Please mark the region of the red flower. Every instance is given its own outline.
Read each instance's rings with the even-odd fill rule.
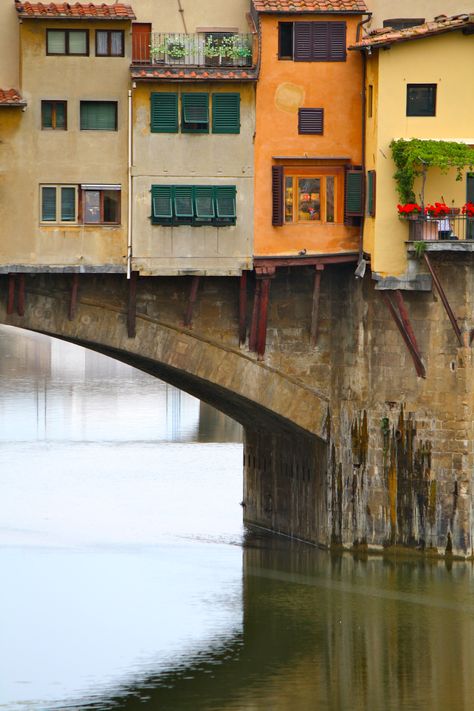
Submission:
[[[413,214],[417,214],[422,212],[422,208],[418,204],[414,203],[408,203],[406,204],[398,204],[397,207],[399,215],[404,216]]]
[[[425,214],[429,215],[436,218],[443,218],[447,216],[450,212],[450,208],[444,203],[435,202],[434,204],[428,204],[425,209]]]
[[[474,217],[474,204],[471,202],[466,202],[464,206],[462,208],[462,214],[466,215],[468,217]]]

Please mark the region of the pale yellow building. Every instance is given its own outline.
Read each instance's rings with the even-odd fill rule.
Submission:
[[[448,222],[436,221],[415,230],[410,220],[398,218],[397,204],[401,202],[394,177],[395,167],[390,146],[392,139],[429,139],[474,145],[473,113],[474,109],[474,94],[469,88],[471,83],[470,70],[474,61],[474,16],[465,15],[452,19],[447,18],[408,29],[375,32],[365,37],[353,48],[366,54],[366,144],[365,165],[369,179],[367,186],[367,205],[364,230],[364,252],[370,256],[372,271],[381,276],[396,276],[409,283],[408,267],[409,242],[425,240],[429,250],[472,250],[471,231],[460,211],[468,199],[474,201],[474,186],[467,165],[459,182],[453,169],[446,174],[435,168],[428,169],[424,194],[420,177],[414,184],[415,200],[426,205],[438,201],[455,209]]]
[[[366,25],[370,29],[382,27],[383,23],[392,24],[394,20],[401,24],[405,20],[409,20],[413,21],[415,19],[423,21],[432,19],[437,16],[442,14],[450,16],[461,13],[466,13],[472,10],[472,4],[467,0],[366,0],[367,7],[372,14],[372,20]]]

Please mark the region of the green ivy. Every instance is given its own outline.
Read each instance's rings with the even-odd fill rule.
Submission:
[[[391,141],[390,147],[397,170],[394,175],[400,199],[403,203],[415,202],[414,184],[416,178],[422,176],[431,167],[437,167],[445,174],[451,169],[456,169],[456,180],[462,180],[464,169],[468,168],[472,170],[474,162],[474,155],[472,150],[468,145],[456,142],[418,139],[400,139]]]

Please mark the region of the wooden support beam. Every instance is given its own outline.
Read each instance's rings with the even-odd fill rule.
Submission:
[[[74,272],[72,282],[68,317],[70,321],[73,321],[75,317],[77,308],[77,300],[79,280],[79,274]]]
[[[460,328],[455,317],[440,281],[433,268],[433,266],[428,256],[428,254],[424,253],[424,258],[433,280],[436,290],[437,290],[452,326],[460,347],[464,345]]]
[[[137,288],[138,272],[132,270],[128,284],[129,289],[128,298],[127,329],[129,338],[135,338],[136,334],[136,300]]]
[[[193,276],[192,279],[189,298],[188,307],[184,319],[184,326],[188,327],[192,327],[193,311],[197,296],[200,280],[200,276]]]
[[[261,282],[259,279],[256,280],[254,297],[250,330],[249,339],[249,350],[255,353],[257,346],[257,339],[258,321],[260,306]]]
[[[270,287],[270,277],[264,277],[261,281],[261,288],[259,306],[257,338],[257,354],[259,359],[263,359],[266,347],[266,341],[267,323],[269,299]]]
[[[23,316],[25,311],[25,277],[23,273],[19,273],[18,276],[18,282],[17,305],[17,313],[19,316]]]
[[[239,302],[239,346],[245,345],[247,329],[247,272],[243,271],[240,279]]]
[[[313,348],[317,345],[317,340],[319,321],[320,290],[322,273],[324,269],[324,264],[317,264],[315,270],[312,305],[311,328],[310,339],[310,343]]]
[[[395,299],[397,303],[398,308],[401,319],[407,333],[413,345],[421,357],[420,351],[414,331],[411,324],[405,302],[403,298],[402,292],[399,290],[395,290],[394,293]]]
[[[8,289],[7,310],[7,314],[9,315],[13,314],[14,310],[15,296],[15,274],[8,274]]]
[[[400,316],[397,312],[392,302],[390,297],[386,291],[380,291],[380,293],[385,302],[406,345],[414,363],[416,372],[419,377],[426,378],[426,370],[417,348],[411,339],[406,329]]]

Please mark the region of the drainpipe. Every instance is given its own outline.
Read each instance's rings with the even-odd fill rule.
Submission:
[[[132,91],[130,88],[128,91],[128,169],[128,214],[127,237],[127,279],[131,279],[132,242],[132,162],[133,158],[132,149],[132,120],[133,116],[132,103]]]
[[[178,12],[180,13],[185,34],[188,34],[186,23],[184,15],[184,10],[181,4],[181,0],[177,0],[178,8]]]
[[[366,78],[367,60],[366,55],[364,50],[361,51],[363,64],[362,81],[362,139],[361,143],[362,153],[362,169],[365,181],[366,165],[365,155],[366,149]],[[365,220],[365,199],[363,213],[361,220],[359,243],[359,258],[356,273],[357,276],[364,276],[366,263],[363,257],[363,236]],[[357,26],[356,37],[356,43],[360,40],[363,26],[369,22],[372,17],[372,13],[368,13],[366,19],[360,21]]]

